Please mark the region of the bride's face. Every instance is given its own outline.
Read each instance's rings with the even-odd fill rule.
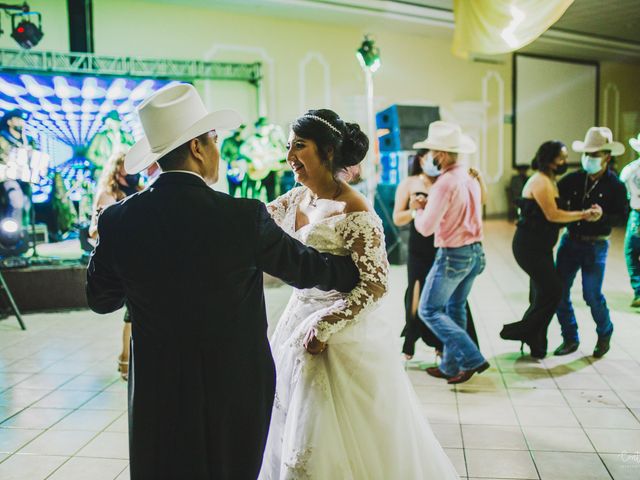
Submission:
[[[287,161],[293,171],[296,182],[306,185],[310,179],[324,178],[329,171],[327,167],[320,157],[316,143],[312,140],[303,138],[298,136],[292,131],[289,136],[287,148],[288,148]]]

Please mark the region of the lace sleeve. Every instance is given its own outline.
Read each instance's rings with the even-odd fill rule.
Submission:
[[[345,241],[345,247],[350,253],[352,259],[359,270],[360,278],[359,282],[346,298],[316,322],[316,336],[320,341],[325,342],[334,334],[356,320],[361,312],[379,300],[387,291],[388,264],[385,247],[383,228],[378,217],[368,212],[359,212],[347,216],[345,220],[336,225],[336,230]]]
[[[296,203],[292,200],[299,194],[303,187],[297,187],[280,196],[268,204],[267,205],[267,210],[269,214],[280,227],[281,227],[290,205],[294,205]]]

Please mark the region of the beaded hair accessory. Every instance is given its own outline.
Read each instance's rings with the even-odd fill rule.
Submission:
[[[304,115],[303,118],[308,118],[313,119],[319,121],[323,123],[331,129],[337,134],[341,137],[342,133],[334,126],[328,121],[318,116],[314,115]]]

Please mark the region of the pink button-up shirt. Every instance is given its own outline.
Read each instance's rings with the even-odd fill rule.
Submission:
[[[415,220],[415,229],[426,237],[435,233],[435,247],[455,248],[471,244],[482,240],[481,199],[481,189],[478,181],[470,176],[466,167],[458,164],[454,164],[446,169],[431,188],[425,209],[417,212]]]

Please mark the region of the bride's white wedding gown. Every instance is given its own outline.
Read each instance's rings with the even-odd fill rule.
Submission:
[[[458,479],[455,469],[432,432],[396,350],[395,335],[386,320],[373,311],[386,290],[388,269],[381,221],[375,214],[367,212],[350,213],[331,217],[295,230],[296,208],[306,189],[300,186],[269,205],[270,213],[283,229],[304,243],[321,251],[352,256],[360,271],[360,284],[349,294],[308,289],[294,291],[270,341],[276,366],[277,384],[272,418],[260,480],[437,480]],[[317,325],[319,339],[328,341],[328,348],[321,354],[312,356],[303,349],[303,339],[312,325]],[[330,313],[330,321],[320,320]]]

